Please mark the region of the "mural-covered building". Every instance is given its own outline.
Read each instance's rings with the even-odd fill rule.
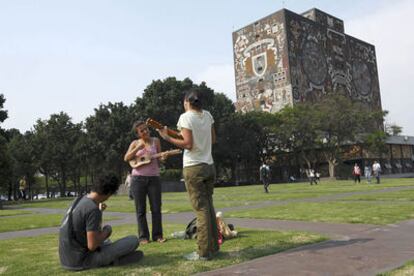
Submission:
[[[375,47],[370,44],[346,34],[342,20],[317,9],[312,9],[301,14],[283,9],[233,32],[234,65],[236,82],[236,109],[241,112],[260,111],[276,113],[285,106],[303,102],[316,102],[326,95],[332,93],[343,94],[356,101],[363,102],[370,110],[382,110]],[[344,176],[348,176],[354,162],[364,166],[378,159],[385,174],[414,173],[414,136],[392,136],[387,139],[387,153],[378,155],[369,152],[364,145],[357,144],[344,146],[343,166]],[[287,175],[302,176],[298,167],[279,167],[272,167],[274,179],[287,181]],[[240,169],[241,179],[247,179],[249,175],[246,164]],[[320,164],[319,170],[327,171],[327,164]]]
[[[339,93],[347,95],[353,99],[362,101],[372,109],[381,110],[381,104],[376,57],[374,46],[344,33],[344,24],[342,20],[316,9],[310,10],[300,15],[284,9],[259,20],[233,33],[234,61],[237,100],[236,109],[243,112],[258,111],[276,112],[285,106],[305,101],[316,101],[328,93]]]

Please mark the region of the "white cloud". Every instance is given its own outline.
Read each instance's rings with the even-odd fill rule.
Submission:
[[[366,41],[375,45],[376,49],[377,60],[383,109],[390,111],[388,120],[403,127],[403,134],[414,135],[414,112],[411,111],[414,106],[413,88],[414,86],[414,70],[412,69],[414,64],[414,36],[412,36],[412,17],[414,13],[414,1],[408,0],[402,1],[384,1],[382,5],[377,9],[366,15],[358,18],[345,20],[345,25],[346,33]]]
[[[228,98],[230,98],[233,102],[236,100],[234,68],[233,65],[225,64],[218,64],[216,65],[212,65],[208,66],[205,70],[199,73],[194,76],[194,81],[197,83],[201,83],[202,81],[206,82],[207,86],[215,90],[215,92],[220,92],[226,94]]]

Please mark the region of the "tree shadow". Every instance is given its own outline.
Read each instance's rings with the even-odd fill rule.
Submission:
[[[373,240],[375,240],[371,238],[357,238],[359,239],[341,240],[330,240],[319,243],[307,245],[294,249],[288,251],[291,252],[297,252],[307,250],[314,252],[322,250],[336,247],[347,246],[354,244],[358,244],[366,243]]]

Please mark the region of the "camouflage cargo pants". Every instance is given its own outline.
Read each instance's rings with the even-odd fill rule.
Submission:
[[[219,250],[218,241],[218,234],[215,211],[212,198],[216,174],[214,165],[202,164],[183,168],[183,172],[186,188],[189,194],[190,201],[197,218],[197,232],[198,254],[203,257],[211,257],[213,253],[217,252]]]

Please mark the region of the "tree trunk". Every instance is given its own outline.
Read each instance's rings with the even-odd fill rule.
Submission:
[[[329,176],[332,178],[336,177],[335,176],[335,175],[336,159],[330,159],[328,160],[329,168]]]
[[[28,199],[31,200],[33,199],[32,185],[30,180],[27,180],[28,184],[28,194],[25,196],[30,198]],[[25,179],[29,179],[28,177]]]
[[[85,181],[84,185],[85,183],[85,188],[84,193],[86,194],[88,191],[88,171],[86,171],[85,176]]]
[[[45,179],[46,193],[46,197],[49,198],[49,187],[48,183],[49,179],[47,172],[45,175]]]
[[[11,201],[12,200],[13,188],[13,181],[10,180],[9,182],[8,197],[8,201]]]

